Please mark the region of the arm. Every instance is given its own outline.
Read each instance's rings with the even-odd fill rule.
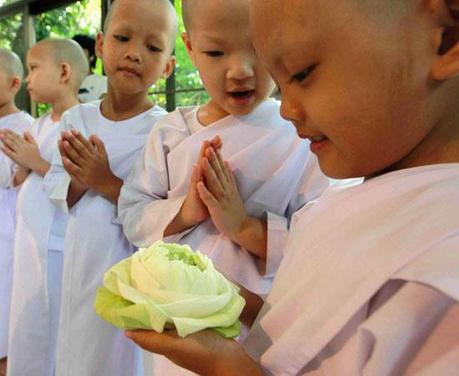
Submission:
[[[22,185],[28,176],[30,172],[30,170],[21,166],[18,166],[15,173],[14,173],[12,181],[12,186],[15,187]]]

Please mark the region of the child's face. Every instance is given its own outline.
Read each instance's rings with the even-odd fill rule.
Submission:
[[[312,139],[311,150],[317,155],[322,170],[331,177],[369,176],[396,166],[409,167],[416,157],[416,148],[429,134],[433,126],[432,111],[427,100],[430,83],[428,77],[432,51],[432,40],[426,36],[424,23],[420,22],[421,17],[410,12],[397,12],[377,20],[365,16],[362,9],[355,8],[358,1],[302,0],[253,0],[251,14],[253,39],[258,54],[266,64],[282,92],[282,115],[293,121],[301,137]]]
[[[199,73],[211,100],[209,104],[220,108],[220,112],[227,114],[243,115],[249,113],[272,93],[274,86],[272,79],[255,54],[249,33],[248,0],[227,1],[208,0],[194,10],[192,27],[188,34],[183,37],[191,58]]]
[[[26,79],[27,89],[32,100],[39,103],[48,103],[52,104],[59,99],[60,93],[59,89],[60,85],[61,70],[52,55],[52,51],[45,45],[38,44],[32,47],[27,54],[27,62],[28,74]]]
[[[104,36],[99,35],[97,41],[97,53],[103,60],[105,72],[109,80],[109,86],[116,92],[125,95],[146,94],[147,90],[163,75],[168,75],[173,69],[174,61],[171,55],[171,41],[174,25],[173,21],[162,5],[157,2],[142,0],[131,1],[123,0],[118,0],[116,7],[113,11],[109,27]]]

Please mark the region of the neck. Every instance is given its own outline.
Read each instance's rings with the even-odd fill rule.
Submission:
[[[423,166],[436,164],[459,163],[459,113],[452,112],[438,121],[436,125],[424,139],[403,159],[389,168],[386,172],[403,169]]]
[[[79,104],[78,98],[77,98],[76,94],[70,93],[64,93],[58,97],[60,98],[52,103],[50,103],[52,107],[52,111],[51,116],[52,120],[56,122],[59,121],[63,113],[70,108],[78,104]]]
[[[209,102],[199,108],[197,117],[201,125],[207,126],[217,121],[230,115],[228,112],[227,112],[217,104],[211,100]]]
[[[0,105],[0,117],[2,117],[15,113],[20,112],[20,111],[16,106],[14,102],[9,102],[2,105]]]
[[[108,92],[101,104],[101,113],[108,119],[114,121],[120,121],[128,119],[146,111],[154,106],[153,102],[147,97],[147,93],[141,93],[133,95],[123,95],[114,91],[109,84]]]

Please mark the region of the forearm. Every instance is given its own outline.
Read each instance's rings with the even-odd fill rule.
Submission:
[[[246,300],[246,304],[240,317],[240,319],[246,326],[251,327],[253,324],[264,303],[263,299],[258,295],[246,289],[242,286],[239,286],[240,290],[240,295]]]
[[[13,177],[12,182],[13,187],[16,187],[22,185],[28,176],[30,172],[31,171],[22,167],[19,167],[15,173]]]
[[[177,234],[187,230],[196,225],[198,223],[193,223],[188,221],[184,218],[182,209],[180,209],[180,210],[174,218],[168,225],[165,229],[164,232],[163,236],[165,237]]]
[[[69,186],[67,197],[67,204],[69,208],[73,207],[80,199],[83,196],[87,189],[81,185],[72,180]]]
[[[266,261],[267,253],[267,223],[257,218],[248,216],[241,226],[239,231],[230,239],[251,253],[259,258],[263,261]]]
[[[104,182],[104,184],[94,188],[95,190],[105,198],[115,205],[117,205],[121,189],[124,183],[122,179],[120,179],[114,175],[110,179]]]
[[[49,170],[50,168],[50,163],[45,160],[42,158],[40,158],[34,163],[30,166],[30,169],[39,175],[43,177],[44,177]]]

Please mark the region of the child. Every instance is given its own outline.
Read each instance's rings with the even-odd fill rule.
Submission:
[[[0,233],[0,299],[1,303],[0,308],[0,375],[6,372],[5,364],[7,352],[9,312],[11,295],[15,218],[17,190],[11,187],[11,182],[13,173],[13,163],[4,153],[0,151],[0,216],[1,220]],[[23,75],[23,68],[21,60],[14,52],[6,49],[0,49],[0,138],[3,130],[9,129],[20,134],[34,121],[31,116],[19,110],[15,104],[15,97],[21,86]]]
[[[206,375],[261,375],[261,366],[269,375],[399,375],[403,374],[454,375],[459,368],[459,158],[459,78],[459,21],[457,17],[457,2],[446,1],[314,0],[253,0],[252,5],[252,30],[256,49],[279,84],[283,97],[282,114],[294,122],[302,137],[313,138],[312,148],[324,172],[335,178],[366,176],[364,184],[329,188],[315,205],[306,207],[295,217],[285,257],[276,277],[272,291],[245,346],[259,364],[252,361],[238,344],[204,332],[181,341],[171,335],[146,332],[128,334],[147,349],[167,354],[176,361]]]
[[[56,331],[58,320],[63,243],[67,218],[66,214],[55,209],[43,191],[43,177],[48,170],[53,151],[56,147],[59,131],[58,122],[64,111],[78,103],[77,91],[88,69],[88,65],[82,49],[73,41],[62,39],[50,39],[38,43],[30,49],[27,55],[27,64],[29,72],[27,79],[27,88],[33,100],[40,103],[49,103],[52,108],[51,113],[43,116],[35,121],[29,132],[25,132],[23,137],[11,131],[3,132],[2,141],[4,145],[3,150],[18,166],[13,181],[14,186],[23,183],[18,197],[17,220],[14,253],[13,291],[11,309],[8,357],[8,376],[53,375],[54,367]]]
[[[281,258],[290,215],[306,202],[316,198],[329,182],[319,171],[316,158],[308,152],[308,144],[297,137],[294,127],[279,117],[279,106],[276,101],[267,99],[274,87],[272,80],[255,56],[248,29],[248,1],[200,0],[183,2],[184,19],[187,31],[183,36],[189,55],[199,71],[211,99],[206,105],[179,109],[163,118],[151,133],[143,156],[138,161],[122,190],[119,203],[119,210],[126,235],[136,246],[147,246],[164,236],[168,240],[187,244],[209,255],[220,269],[232,279],[258,294],[268,294],[272,279]],[[171,369],[163,369],[160,360],[156,359],[155,374],[173,374]],[[216,176],[211,175],[211,164],[220,166]],[[230,162],[234,175],[222,162],[222,156]]]
[[[123,376],[136,374],[139,349],[124,337],[122,333],[97,317],[93,308],[96,290],[102,281],[103,274],[110,266],[131,254],[134,250],[124,236],[120,225],[113,222],[120,188],[128,174],[135,159],[145,144],[149,132],[157,120],[165,114],[164,110],[154,105],[147,97],[148,90],[159,78],[169,76],[174,66],[173,52],[177,26],[175,11],[168,0],[117,0],[111,9],[104,30],[97,38],[97,51],[103,62],[108,79],[108,93],[101,102],[80,105],[68,112],[61,121],[61,126],[64,131],[60,143],[61,156],[56,157],[46,179],[46,188],[52,201],[59,207],[71,211],[65,243],[62,304],[58,339],[57,374],[68,375],[97,375]]]

